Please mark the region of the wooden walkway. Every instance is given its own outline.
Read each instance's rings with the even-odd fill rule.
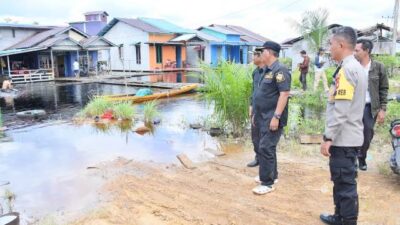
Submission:
[[[125,80],[120,78],[124,78],[126,76],[99,76],[97,77],[82,77],[78,78],[74,77],[64,78],[55,78],[55,81],[62,82],[69,82],[90,83],[99,83],[103,84],[120,85],[126,86],[145,87],[153,88],[168,89],[174,89],[194,83],[179,83],[151,82],[145,82],[131,81],[125,82]],[[201,86],[202,88],[203,84],[198,84],[200,88]]]

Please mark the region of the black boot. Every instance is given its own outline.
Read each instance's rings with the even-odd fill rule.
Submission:
[[[359,169],[363,171],[366,171],[367,170],[367,166],[366,161],[364,158],[358,158],[359,165]]]
[[[253,160],[253,161],[248,163],[247,166],[248,167],[255,167],[259,165],[259,161],[257,159]]]
[[[357,225],[357,219],[353,219],[347,220],[349,219],[343,219],[343,223],[341,224],[346,225]]]
[[[321,221],[327,224],[332,225],[342,225],[342,221],[341,216],[340,216],[336,214],[335,215],[321,214],[320,217]]]

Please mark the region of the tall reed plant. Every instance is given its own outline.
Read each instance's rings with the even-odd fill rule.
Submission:
[[[144,115],[144,119],[146,123],[151,123],[156,117],[160,115],[160,114],[157,108],[157,104],[156,101],[151,101],[144,104],[144,109],[143,111]]]
[[[254,68],[253,66],[248,66],[222,61],[214,68],[208,65],[202,64],[201,67],[203,71],[202,78],[204,80],[205,88],[205,98],[209,104],[213,103],[214,107],[214,113],[221,122],[226,126],[231,127],[233,133],[238,136],[242,135],[249,121],[248,110],[250,103],[250,97],[252,90],[252,77],[251,75]]]

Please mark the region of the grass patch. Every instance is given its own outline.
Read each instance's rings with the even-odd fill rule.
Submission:
[[[112,108],[114,115],[115,118],[122,119],[132,119],[135,113],[135,109],[133,105],[129,102],[120,102],[115,104],[114,104]]]
[[[83,113],[87,116],[91,117],[96,116],[98,116],[102,114],[108,109],[109,109],[113,108],[113,104],[109,101],[104,98],[100,97],[94,97],[85,107],[83,110]]]
[[[156,117],[160,115],[160,114],[157,108],[157,103],[155,101],[151,101],[144,104],[144,110],[143,108],[144,118],[145,122],[148,123],[152,122]]]

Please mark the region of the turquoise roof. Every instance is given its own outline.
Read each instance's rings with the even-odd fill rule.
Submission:
[[[141,20],[164,31],[168,33],[179,33],[183,34],[190,33],[197,33],[193,30],[192,30],[180,27],[176,25],[162,19],[146,18],[139,18],[139,20]]]

